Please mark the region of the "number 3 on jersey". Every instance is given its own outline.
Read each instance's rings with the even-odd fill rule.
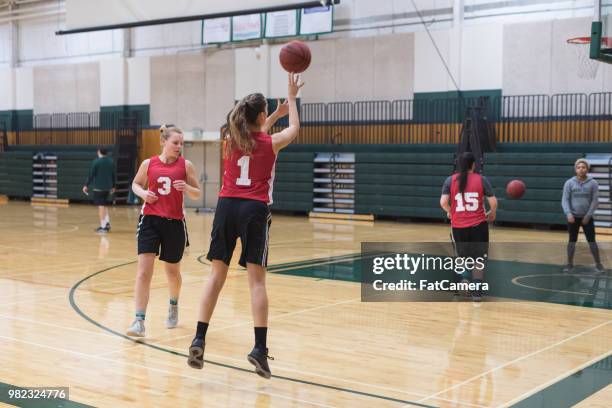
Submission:
[[[241,186],[251,186],[251,179],[249,179],[249,172],[250,156],[242,156],[237,162],[237,164],[240,168],[240,177],[236,181],[236,185]]]
[[[169,195],[171,192],[171,179],[168,177],[160,177],[157,179],[157,183],[163,187],[157,189],[160,195]]]
[[[468,192],[464,194],[459,193],[458,192],[454,198],[456,202],[456,212],[470,211],[470,212],[478,210],[478,192]],[[466,205],[464,205],[464,196]]]

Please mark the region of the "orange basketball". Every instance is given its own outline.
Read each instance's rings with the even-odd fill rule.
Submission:
[[[520,180],[512,180],[507,184],[506,189],[506,193],[509,198],[516,199],[520,199],[524,194],[526,190],[526,186],[524,182]]]
[[[309,47],[303,42],[298,40],[294,40],[283,46],[280,52],[279,58],[281,66],[288,72],[300,73],[306,70],[310,64],[311,60],[311,53]]]

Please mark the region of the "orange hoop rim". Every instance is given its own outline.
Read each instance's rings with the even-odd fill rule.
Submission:
[[[574,37],[576,38],[571,38],[567,40],[568,45],[569,44],[578,45],[590,45],[591,41],[591,37]],[[601,43],[602,47],[608,48],[612,48],[612,38],[610,37],[602,37],[601,39]]]

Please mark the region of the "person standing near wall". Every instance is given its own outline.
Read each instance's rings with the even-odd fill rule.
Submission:
[[[596,242],[593,215],[598,205],[598,197],[599,187],[597,181],[588,175],[588,171],[590,166],[586,159],[580,158],[575,163],[574,167],[576,175],[565,182],[562,199],[562,207],[568,222],[568,226],[569,240],[567,248],[567,264],[563,270],[566,273],[571,273],[574,268],[574,258],[576,243],[581,225],[586,238],[591,252],[596,265],[596,270],[599,274],[604,272],[604,267],[601,261],[598,246]]]
[[[109,232],[111,228],[109,212],[107,207],[110,203],[110,194],[115,192],[116,187],[115,178],[115,166],[113,160],[107,156],[107,149],[100,147],[97,151],[98,156],[92,163],[87,181],[82,189],[85,194],[89,196],[89,188],[91,185],[93,192],[92,202],[98,206],[98,211],[100,226],[94,230],[99,233],[104,233]]]

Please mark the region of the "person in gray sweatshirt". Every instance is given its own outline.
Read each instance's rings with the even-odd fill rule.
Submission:
[[[599,274],[605,271],[601,261],[598,246],[595,239],[595,230],[593,216],[598,204],[598,193],[599,187],[597,181],[588,175],[589,165],[586,159],[580,158],[575,163],[575,168],[576,176],[566,181],[563,189],[562,204],[563,211],[567,218],[568,224],[569,240],[567,248],[567,264],[563,271],[567,273],[571,273],[574,267],[573,263],[576,244],[581,225],[588,243],[596,265],[596,269]]]

